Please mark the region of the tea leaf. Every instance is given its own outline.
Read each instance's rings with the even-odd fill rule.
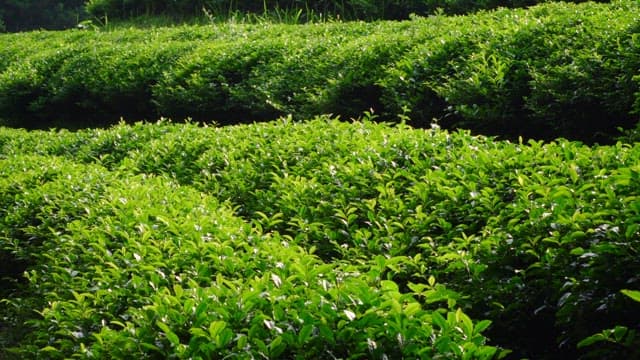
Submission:
[[[620,292],[632,299],[637,302],[640,302],[640,291],[634,290],[629,290],[625,289]]]

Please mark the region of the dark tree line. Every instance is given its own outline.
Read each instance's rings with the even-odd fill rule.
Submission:
[[[86,17],[85,4],[85,0],[0,0],[0,30],[4,30],[12,32],[39,29],[63,29],[75,26],[78,22]]]

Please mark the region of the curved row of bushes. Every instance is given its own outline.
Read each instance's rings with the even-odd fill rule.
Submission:
[[[526,10],[503,10],[458,17],[439,16],[400,22],[310,24],[306,25],[233,25],[167,28],[152,30],[117,30],[112,32],[74,31],[55,33],[39,32],[0,36],[0,116],[6,124],[28,127],[66,126],[77,127],[117,122],[121,116],[128,119],[191,118],[201,121],[216,121],[223,124],[271,119],[288,114],[300,119],[328,112],[348,119],[370,109],[387,121],[396,119],[399,114],[409,115],[412,125],[427,126],[436,118],[445,127],[462,127],[491,134],[548,137],[562,136],[591,140],[596,133],[610,134],[636,122],[640,103],[638,93],[640,50],[637,34],[640,6],[634,1],[622,0],[609,4],[545,4]]]
[[[469,13],[481,9],[491,9],[499,7],[524,7],[547,1],[543,0],[486,0],[480,1],[458,0],[357,0],[332,0],[312,1],[290,0],[265,1],[211,0],[53,0],[5,0],[0,5],[0,32],[8,31],[13,32],[41,29],[55,30],[72,28],[80,24],[93,23],[112,24],[114,20],[132,21],[137,24],[146,20],[159,18],[170,21],[200,21],[200,19],[211,21],[235,19],[239,17],[246,19],[272,19],[280,21],[297,23],[304,22],[323,21],[329,19],[358,20],[407,19],[411,14],[426,15],[438,12],[449,14]],[[577,3],[586,0],[572,0]]]
[[[525,7],[549,1],[547,0],[483,0],[479,1],[459,0],[332,0],[307,1],[295,0],[260,1],[236,0],[157,0],[140,1],[111,0],[89,0],[86,7],[88,12],[95,17],[128,18],[144,15],[197,16],[205,9],[214,15],[228,16],[237,12],[266,14],[273,12],[295,13],[299,11],[301,16],[312,19],[317,16],[332,17],[348,20],[354,20],[407,19],[410,14],[429,15],[439,11],[448,14],[459,14],[468,13],[482,9],[492,9],[500,7]],[[574,0],[570,2],[583,2],[586,0]]]
[[[370,123],[348,123],[321,118],[303,124],[290,121],[218,128],[163,123],[74,132],[29,132],[4,128],[0,132],[2,208],[0,228],[3,255],[27,268],[28,284],[18,285],[6,308],[16,329],[26,330],[19,355],[45,349],[54,355],[69,356],[83,352],[99,357],[110,351],[133,351],[150,354],[219,357],[241,350],[276,358],[323,358],[332,354],[338,358],[427,357],[419,348],[452,358],[462,357],[454,348],[476,353],[471,359],[496,354],[477,333],[489,324],[481,321],[468,326],[463,315],[452,315],[453,327],[447,329],[429,304],[459,306],[474,319],[490,319],[493,325],[483,332],[491,344],[512,350],[516,358],[620,359],[637,357],[640,307],[619,291],[639,288],[640,146],[617,145],[589,147],[567,141],[512,143],[439,130],[421,130]],[[583,339],[618,325],[613,340],[576,348]],[[25,316],[33,328],[20,328]]]
[[[217,132],[188,126],[156,126],[118,127],[105,132],[62,133],[28,133],[3,129],[0,138],[0,255],[2,268],[0,345],[5,359],[44,358],[51,359],[174,358],[303,359],[340,358],[428,358],[493,359],[500,350],[484,344],[489,321],[473,322],[454,302],[460,296],[431,280],[414,292],[399,288],[384,262],[400,261],[379,256],[368,261],[333,260],[316,255],[310,243],[268,229],[267,223],[245,221],[234,214],[233,207],[215,193],[176,183],[170,174],[181,170],[166,168],[167,174],[154,176],[155,168],[144,174],[134,164],[143,140],[156,142],[164,136],[179,137],[187,145],[197,131],[207,138]],[[167,166],[174,167],[173,161],[188,161],[168,156]],[[108,157],[128,154],[120,161]]]

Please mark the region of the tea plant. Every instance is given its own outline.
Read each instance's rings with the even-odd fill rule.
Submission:
[[[407,357],[492,358],[501,352],[487,345],[483,334],[490,322],[474,322],[455,305],[455,294],[432,282],[417,294],[401,290],[395,282],[383,278],[368,264],[341,262],[324,263],[314,252],[313,247],[301,247],[285,234],[265,233],[234,215],[232,207],[188,186],[180,186],[165,176],[136,175],[124,170],[108,171],[96,164],[81,165],[50,156],[5,154],[2,163],[2,251],[2,256],[16,263],[24,261],[24,281],[15,273],[2,273],[13,285],[2,292],[3,318],[8,321],[1,334],[9,356],[58,358],[167,357],[318,358],[328,356],[347,358]],[[434,298],[427,302],[419,300],[431,293]]]
[[[128,28],[99,31],[38,32],[0,36],[0,122],[18,127],[39,128],[60,127],[77,128],[118,123],[122,117],[136,121],[164,116],[179,120],[187,118],[206,123],[232,124],[268,120],[291,114],[296,121],[330,113],[348,120],[370,110],[386,121],[397,121],[399,115],[408,115],[412,126],[428,128],[435,119],[444,128],[464,128],[479,133],[517,140],[518,136],[549,139],[564,137],[590,142],[613,143],[619,127],[630,128],[637,122],[638,64],[637,28],[638,2],[622,0],[606,4],[543,4],[525,9],[502,9],[455,17],[437,15],[403,21],[357,22],[332,22],[302,25],[233,23],[142,29]]]
[[[425,15],[438,11],[453,14],[467,13],[483,9],[489,9],[499,7],[519,7],[532,5],[545,1],[529,0],[531,1],[513,0],[502,1],[496,0],[489,1],[441,0],[434,0],[422,1],[415,0],[401,1],[396,0],[392,1],[369,0],[361,1],[348,0],[344,1],[329,1],[325,0],[317,1],[247,1],[179,0],[170,1],[162,0],[155,0],[144,2],[128,2],[120,0],[89,0],[86,5],[87,11],[95,17],[128,18],[143,15],[152,15],[165,14],[178,18],[182,17],[197,16],[204,9],[207,14],[213,14],[226,18],[230,18],[239,13],[257,14],[260,16],[278,19],[280,14],[301,13],[297,16],[314,19],[314,14],[322,14],[341,19],[352,20],[403,19],[414,13]]]

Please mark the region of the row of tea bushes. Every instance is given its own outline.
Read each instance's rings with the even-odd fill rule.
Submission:
[[[301,21],[328,18],[355,20],[406,19],[412,14],[428,15],[437,12],[443,12],[449,14],[469,13],[481,9],[490,9],[500,7],[524,7],[547,1],[545,0],[482,0],[478,1],[458,0],[405,0],[401,1],[373,0],[318,0],[314,1],[288,0],[281,0],[265,2],[241,0],[154,0],[142,2],[135,2],[119,0],[89,0],[87,4],[87,11],[96,18],[129,18],[144,15],[168,15],[176,18],[200,15],[204,8],[213,17],[226,17],[241,14],[260,14],[268,17],[271,13],[276,19],[281,14]],[[571,2],[582,2],[585,0],[575,0]]]
[[[383,80],[387,87],[397,91],[391,104],[408,108],[410,117],[426,120],[432,117],[442,118],[441,125],[468,128],[485,133],[504,135],[516,135],[525,133],[555,135],[587,140],[598,132],[611,133],[615,126],[622,124],[631,125],[638,121],[638,37],[638,12],[631,3],[617,2],[614,8],[604,11],[597,6],[574,7],[557,4],[532,8],[525,15],[506,11],[498,12],[487,24],[471,18],[473,26],[466,26],[453,35],[440,38],[441,46],[426,44],[417,47],[390,71],[394,75]],[[445,115],[440,114],[445,105]]]
[[[640,7],[635,1],[621,0],[606,4],[544,4],[527,9],[503,10],[456,17],[434,16],[399,22],[353,22],[298,25],[232,24],[139,30],[40,32],[0,36],[0,116],[4,123],[22,127],[84,127],[117,122],[121,116],[130,119],[184,118],[224,124],[272,119],[291,113],[297,120],[330,113],[347,119],[371,110],[386,120],[395,121],[399,115],[409,115],[411,124],[427,128],[435,118],[446,128],[462,128],[515,138],[519,135],[553,138],[563,136],[591,141],[602,140],[637,121],[639,50],[636,35]]]
[[[623,144],[589,147],[569,141],[514,143],[439,130],[420,130],[382,124],[341,122],[321,117],[301,124],[285,119],[272,123],[213,128],[168,123],[121,125],[105,130],[38,132],[8,129],[0,131],[0,153],[60,157],[89,166],[102,165],[121,178],[158,177],[220,201],[247,225],[255,238],[275,239],[311,256],[319,264],[332,264],[326,272],[361,273],[369,284],[390,279],[402,294],[412,294],[419,302],[446,300],[460,307],[473,318],[492,320],[492,326],[485,331],[493,344],[513,350],[515,356],[552,359],[559,354],[566,358],[633,358],[636,346],[596,344],[577,350],[577,343],[591,335],[618,325],[624,340],[634,341],[631,335],[637,330],[640,307],[619,291],[639,288],[637,251],[639,238],[640,204],[638,200],[640,147]],[[237,235],[241,244],[255,244],[245,235]],[[242,271],[231,264],[238,260],[230,260],[229,275]],[[283,259],[275,261],[277,269],[290,266]],[[275,273],[282,282],[291,273]],[[267,242],[277,254],[277,245]]]
[[[234,215],[232,207],[212,196],[164,177],[107,170],[98,164],[82,164],[51,155],[24,155],[10,152],[5,145],[0,164],[0,254],[3,261],[0,341],[4,358],[103,358],[329,358],[431,358],[490,359],[499,353],[498,349],[487,345],[482,333],[491,323],[487,321],[474,322],[455,305],[457,295],[432,281],[419,293],[400,289],[395,282],[381,275],[375,263],[324,262],[311,247],[304,247],[277,233],[265,232]],[[25,276],[14,270],[22,267]]]

